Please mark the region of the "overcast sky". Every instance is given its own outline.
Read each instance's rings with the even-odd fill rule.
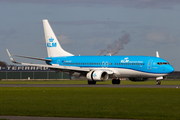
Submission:
[[[170,64],[174,66],[175,70],[180,70],[180,66],[179,62],[180,58],[180,5],[180,0],[0,0],[0,38],[1,42],[0,46],[1,56],[0,61],[4,61],[9,64],[13,64],[10,61],[5,49],[8,48],[12,54],[31,56],[44,58],[47,57],[47,52],[44,37],[44,33],[42,21],[44,19],[48,19],[51,26],[60,42],[61,46],[67,51],[76,55],[96,55],[101,50],[108,48],[107,46],[111,47],[116,46],[117,41],[123,38],[123,35],[128,35],[128,41],[116,55],[138,55],[155,56],[155,51],[159,51],[160,57],[170,62]],[[15,57],[16,60],[22,62],[41,63],[38,61],[19,58]]]

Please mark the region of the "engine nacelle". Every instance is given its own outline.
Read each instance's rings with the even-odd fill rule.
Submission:
[[[86,77],[88,80],[97,81],[106,81],[109,77],[108,73],[106,71],[98,70],[94,70],[96,71],[91,71],[88,73],[87,73]]]
[[[129,80],[134,81],[145,81],[149,79],[147,78],[129,78]]]

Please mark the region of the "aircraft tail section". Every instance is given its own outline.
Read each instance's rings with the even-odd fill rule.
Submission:
[[[52,57],[67,56],[72,56],[74,55],[70,53],[64,50],[63,50],[56,37],[48,21],[49,20],[44,19],[43,22],[44,31],[45,35],[46,45],[47,49],[48,57]]]

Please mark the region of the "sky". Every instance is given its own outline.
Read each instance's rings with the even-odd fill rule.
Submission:
[[[110,47],[115,55],[136,55],[155,56],[155,52],[158,51],[161,58],[169,61],[176,71],[180,71],[180,66],[179,62],[180,58],[180,17],[179,13],[180,9],[180,0],[0,0],[0,42],[0,61],[3,61],[10,65],[13,65],[9,59],[6,50],[8,48],[11,54],[46,58],[47,54],[42,20],[47,18],[63,49],[75,55],[98,55],[102,51],[101,55],[108,54]],[[13,58],[20,62],[39,63],[44,64],[44,62],[15,57]],[[118,51],[114,49],[118,46]],[[120,41],[125,40],[125,43]]]

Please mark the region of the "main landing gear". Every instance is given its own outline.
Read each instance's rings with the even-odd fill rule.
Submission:
[[[96,81],[89,81],[88,79],[88,84],[91,85],[95,85],[96,83]]]
[[[156,85],[160,85],[161,83],[160,79],[159,81],[158,79],[156,82]]]
[[[120,84],[121,80],[120,82],[120,79],[112,79],[112,84]],[[88,84],[91,85],[95,85],[96,83],[96,81],[94,81],[88,80]]]
[[[112,84],[120,84],[120,80],[118,79],[112,79]]]

